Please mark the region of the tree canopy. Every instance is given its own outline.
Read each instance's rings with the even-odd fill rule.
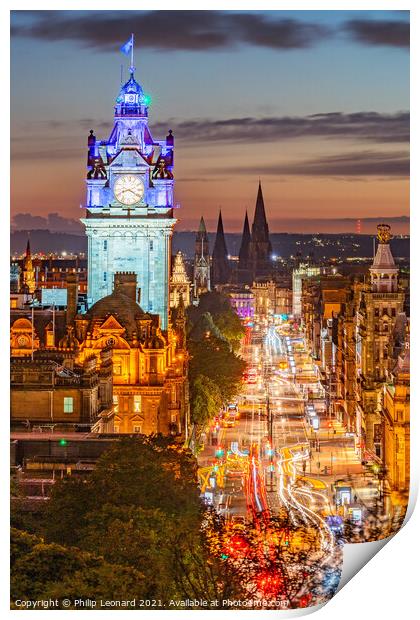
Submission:
[[[203,336],[206,331],[210,331],[213,336],[226,340],[233,350],[237,350],[241,340],[245,332],[240,319],[230,304],[229,298],[225,295],[216,291],[212,291],[201,295],[198,306],[190,306],[187,311],[189,326],[189,337],[195,339]]]
[[[147,593],[144,575],[137,568],[125,565],[111,564],[102,558],[73,547],[66,547],[53,543],[47,543],[40,537],[12,528],[11,533],[11,592],[12,608],[16,608],[14,601],[19,600],[67,598],[71,600],[78,598],[86,598],[93,599],[100,598],[116,600],[131,599],[135,597],[144,598]]]
[[[194,382],[199,375],[204,375],[217,385],[223,402],[229,402],[238,392],[240,388],[242,375],[246,367],[245,362],[239,357],[231,351],[229,345],[225,342],[213,337],[208,337],[198,341],[189,341],[189,352],[190,356],[189,373],[192,388],[194,386]],[[194,400],[191,405],[194,406]]]
[[[231,400],[237,393],[240,387],[242,374],[245,368],[245,363],[235,353],[244,334],[244,329],[239,318],[233,309],[227,296],[217,292],[209,292],[201,296],[198,307],[190,306],[188,310],[188,340],[191,418],[193,423],[202,428],[217,414],[223,404]]]
[[[14,571],[13,594],[16,598],[45,598],[51,596],[102,596],[110,598],[133,598],[160,599],[164,609],[170,599],[189,598],[220,599],[231,593],[242,593],[242,588],[233,570],[211,554],[203,527],[205,511],[200,499],[197,481],[196,462],[191,453],[167,438],[139,436],[118,441],[101,456],[94,471],[87,477],[81,479],[70,477],[56,483],[40,525],[40,539],[19,531],[13,540],[12,549]],[[121,583],[125,574],[127,584]]]
[[[192,387],[190,392],[191,404],[191,421],[201,427],[202,427],[212,418],[217,415],[223,403],[221,394],[218,385],[206,375],[198,374],[192,383]]]

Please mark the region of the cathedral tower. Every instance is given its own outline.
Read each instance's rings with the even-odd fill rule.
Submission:
[[[266,216],[264,202],[261,185],[261,182],[259,182],[254,218],[252,226],[252,238],[250,250],[252,258],[253,268],[253,273],[254,277],[268,275],[271,269],[271,260],[272,248],[269,236],[269,231]]]
[[[201,217],[198,231],[196,236],[195,245],[194,268],[194,297],[197,299],[203,293],[210,291],[210,261],[208,237],[205,224],[203,217]]]
[[[219,215],[216,237],[212,257],[212,280],[213,284],[225,284],[229,282],[230,276],[230,265],[229,265],[227,249],[224,234],[222,216],[220,210]]]
[[[162,329],[167,329],[169,306],[169,284],[172,232],[176,220],[173,215],[173,194],[174,138],[170,129],[165,140],[154,140],[148,126],[148,113],[150,100],[134,77],[134,68],[130,67],[130,79],[122,86],[116,101],[113,128],[109,139],[98,141],[92,129],[88,138],[86,217],[82,219],[88,238],[88,303],[90,307],[100,299],[112,293],[115,272],[134,272],[136,276],[138,290],[136,297],[141,293],[141,303],[145,311],[159,315]]]

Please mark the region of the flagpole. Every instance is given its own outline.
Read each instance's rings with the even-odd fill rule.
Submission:
[[[133,74],[134,72],[134,35],[132,32],[131,39],[131,70]]]

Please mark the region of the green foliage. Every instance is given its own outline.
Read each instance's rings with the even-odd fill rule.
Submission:
[[[210,419],[216,415],[223,403],[230,400],[236,395],[240,388],[242,374],[245,369],[245,364],[234,352],[239,346],[244,333],[244,329],[239,318],[232,308],[227,296],[217,292],[210,292],[201,296],[198,307],[190,306],[187,311],[189,326],[188,350],[190,357],[189,363],[190,397],[192,420],[197,426],[205,426]]]
[[[231,351],[229,345],[225,342],[210,337],[197,342],[190,341],[188,346],[190,355],[189,374],[192,387],[196,378],[200,375],[205,375],[217,385],[223,402],[228,402],[237,394],[240,388],[242,375],[246,366],[245,362]]]
[[[83,547],[106,558],[108,562],[128,565],[134,567],[140,566],[145,576],[145,589],[146,598],[163,598],[169,595],[176,596],[176,590],[173,586],[170,571],[172,550],[171,546],[174,540],[174,535],[182,529],[183,521],[178,517],[174,516],[170,518],[162,511],[158,509],[151,509],[147,510],[136,506],[117,506],[110,504],[106,504],[97,511],[90,513],[87,518],[87,525],[84,531]],[[187,530],[190,526],[187,518],[185,524]]]
[[[134,598],[161,599],[166,607],[169,600],[190,597],[210,599],[224,596],[227,591],[241,587],[233,573],[211,555],[202,527],[204,514],[197,483],[197,464],[191,453],[178,445],[171,438],[141,436],[117,441],[100,458],[94,471],[85,480],[66,478],[55,485],[44,516],[45,541],[23,532],[15,533],[12,545],[13,567],[13,597],[20,598],[75,597],[130,599]]]
[[[18,600],[60,598],[94,598],[121,599],[145,596],[144,577],[139,570],[127,566],[111,565],[101,558],[72,547],[64,547],[54,543],[48,544],[44,540],[13,528],[11,532],[11,591],[12,609],[14,606],[13,601]]]
[[[116,506],[140,506],[147,510],[159,509],[172,518],[176,514],[198,519],[200,510],[200,503],[196,488],[196,462],[190,453],[176,445],[171,438],[139,436],[135,438],[126,438],[114,443],[100,458],[94,471],[89,478],[84,480],[71,478],[58,482],[54,487],[45,517],[45,534],[48,539],[62,544],[82,546],[89,515],[100,510],[102,506],[109,504]]]
[[[218,413],[222,405],[222,397],[218,385],[207,376],[199,373],[193,381],[190,393],[191,403],[191,420],[199,426],[203,426]]]
[[[189,306],[187,312],[192,321],[195,322],[201,314],[207,312],[214,316],[215,315],[225,311],[232,310],[228,297],[221,293],[215,291],[211,291],[200,296],[199,302],[198,306]]]
[[[189,334],[189,339],[195,341],[199,341],[203,339],[212,336],[226,342],[226,339],[215,324],[213,318],[211,314],[206,312],[201,314],[195,324],[191,328]]]
[[[92,492],[90,481],[80,478],[71,477],[58,481],[53,487],[51,495],[53,501],[49,501],[44,514],[43,519],[42,532],[48,540],[53,541],[62,545],[78,545],[80,541],[84,524],[84,515],[95,508],[96,497]]]
[[[234,351],[238,351],[242,337],[243,338],[245,331],[239,316],[231,308],[229,312],[223,312],[214,316],[214,320],[217,327],[229,343]]]
[[[204,336],[205,332],[209,331],[214,337],[226,340],[235,351],[236,351],[245,332],[243,327],[241,321],[233,309],[227,296],[221,293],[213,291],[203,294],[200,298],[198,307],[190,306],[187,311],[190,329],[189,332],[189,337],[194,340]]]

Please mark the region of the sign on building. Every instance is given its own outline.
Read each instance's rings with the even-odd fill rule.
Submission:
[[[67,288],[51,288],[53,289],[45,288],[41,288],[41,304],[47,306],[67,306]]]

